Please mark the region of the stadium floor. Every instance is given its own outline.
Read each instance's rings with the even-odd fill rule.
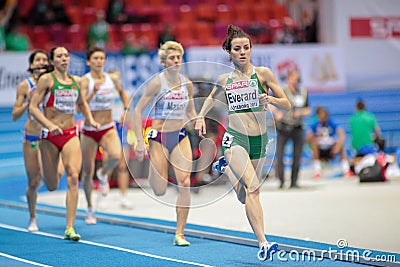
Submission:
[[[280,252],[269,261],[259,262],[256,256],[257,251],[255,239],[246,220],[244,210],[226,184],[202,187],[199,193],[192,195],[192,204],[197,206],[190,211],[186,235],[192,244],[189,248],[172,247],[175,215],[173,205],[177,191],[171,186],[163,198],[154,199],[145,184],[142,188],[131,188],[127,196],[133,204],[133,209],[127,210],[120,207],[118,190],[114,188],[106,199],[97,197],[98,224],[89,226],[84,223],[85,199],[81,190],[75,229],[82,235],[82,241],[76,242],[61,240],[65,223],[65,184],[57,192],[48,192],[42,186],[38,200],[38,221],[40,232],[33,234],[26,231],[28,216],[24,194],[26,179],[24,175],[0,178],[0,266],[179,266],[183,265],[206,266],[273,266],[283,264],[291,266],[352,266],[368,264],[380,266],[400,266],[399,224],[400,218],[398,211],[400,178],[392,178],[389,183],[360,185],[356,179],[347,179],[335,176],[335,170],[327,170],[327,176],[318,181],[313,181],[308,170],[302,170],[301,181],[302,188],[295,190],[277,190],[277,180],[271,178],[263,185],[261,199],[264,210],[266,228],[269,239],[280,243]],[[394,262],[371,261],[371,258],[387,259]],[[370,257],[350,257],[364,254]],[[337,243],[346,247],[338,247]]]

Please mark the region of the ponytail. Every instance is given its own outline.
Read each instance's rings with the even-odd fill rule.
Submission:
[[[231,49],[232,48],[231,43],[234,38],[245,38],[249,39],[250,45],[251,48],[252,46],[252,44],[250,36],[239,27],[235,25],[229,25],[228,27],[226,39],[224,41],[222,45],[223,50],[224,50],[228,53],[230,53]]]

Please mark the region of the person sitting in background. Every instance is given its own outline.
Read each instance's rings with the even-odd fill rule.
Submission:
[[[350,130],[352,138],[352,146],[356,151],[356,157],[361,157],[369,154],[378,152],[378,148],[375,144],[376,140],[379,142],[382,142],[383,138],[375,116],[371,113],[365,110],[365,104],[363,100],[359,100],[356,104],[356,112],[351,116],[350,121]]]
[[[342,169],[343,175],[347,177],[353,176],[353,173],[351,172],[349,163],[347,160],[346,154],[344,146],[346,135],[343,129],[329,118],[329,112],[323,107],[319,106],[316,110],[316,114],[319,120],[312,124],[307,139],[311,145],[314,163],[314,178],[317,179],[321,177],[321,159],[326,161],[333,158],[340,153]]]
[[[109,40],[109,25],[107,21],[105,19],[105,12],[102,10],[97,10],[96,15],[96,21],[95,21],[89,26],[88,33],[88,39],[87,48],[89,49],[92,47],[96,47],[105,48]]]

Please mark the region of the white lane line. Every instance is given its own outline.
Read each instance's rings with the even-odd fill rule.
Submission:
[[[98,243],[90,241],[82,240],[78,242],[94,246],[112,249],[114,250],[126,252],[133,254],[144,256],[151,258],[169,261],[196,266],[207,267],[212,267],[212,265],[208,265],[194,262],[187,261],[171,258],[161,256],[147,253],[129,249],[119,247],[115,246]],[[0,223],[0,228],[4,228],[17,231],[24,232],[28,232],[27,229],[22,228],[4,224]],[[35,234],[43,236],[51,237],[59,239],[64,239],[64,237],[59,235],[56,235],[49,233],[38,231],[39,232],[34,232],[31,234]],[[73,242],[75,241],[70,241]]]
[[[31,261],[17,257],[7,254],[3,253],[2,253],[0,251],[0,257],[4,257],[14,260],[30,264],[37,266],[44,267],[52,267],[54,266],[48,265],[47,265]]]

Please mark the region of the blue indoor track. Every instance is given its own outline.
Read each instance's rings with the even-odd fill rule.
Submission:
[[[84,221],[84,210],[78,210],[75,229],[83,238],[78,242],[63,240],[65,222],[65,208],[38,204],[37,213],[40,231],[32,234],[26,230],[29,214],[24,196],[27,181],[22,156],[21,139],[24,120],[13,123],[10,118],[11,108],[1,108],[0,113],[0,267],[53,266],[67,267],[94,266],[161,266],[165,267],[174,266],[335,266],[400,266],[400,255],[391,253],[396,257],[396,262],[380,262],[361,257],[347,257],[334,252],[326,253],[332,245],[269,235],[269,240],[280,243],[279,252],[271,259],[261,263],[257,258],[257,243],[252,233],[235,231],[189,224],[186,228],[185,236],[192,244],[188,247],[177,247],[172,245],[175,226],[174,222],[145,218],[118,216],[99,212],[97,225],[86,225]],[[389,254],[384,252],[374,251],[370,256]],[[43,185],[39,192],[46,191]],[[58,189],[65,190],[65,184]]]

